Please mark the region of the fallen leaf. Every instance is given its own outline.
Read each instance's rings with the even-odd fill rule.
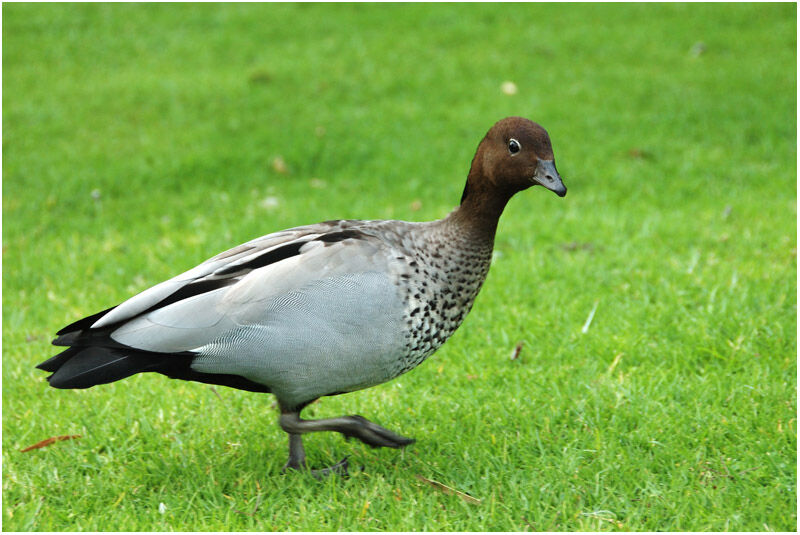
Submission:
[[[627,155],[632,159],[642,160],[647,159],[652,159],[652,155],[649,151],[636,147],[629,149]]]
[[[265,84],[269,83],[272,79],[272,75],[268,71],[261,69],[252,72],[249,76],[249,82],[253,84]]]
[[[288,167],[285,161],[281,156],[276,156],[272,161],[272,166],[275,171],[280,174],[288,174]]]
[[[578,242],[574,241],[572,242],[560,244],[560,246],[563,250],[571,252],[581,250],[589,252],[593,252],[595,248],[594,244],[586,242]]]
[[[510,81],[506,81],[502,83],[501,88],[502,92],[507,95],[513,95],[517,94],[518,90],[517,86],[514,82]]]
[[[510,360],[516,360],[519,356],[524,345],[524,341],[520,341],[515,347],[510,357]]]
[[[48,446],[56,442],[82,438],[81,435],[64,435],[62,436],[50,437],[35,444],[20,450],[20,452],[26,452]]]
[[[416,478],[430,485],[445,494],[454,494],[466,502],[473,504],[480,505],[482,501],[469,495],[454,489],[437,481],[426,478],[420,475],[416,475]]]

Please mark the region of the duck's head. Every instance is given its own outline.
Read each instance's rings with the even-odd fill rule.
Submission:
[[[566,189],[555,166],[552,147],[548,133],[541,125],[521,117],[509,117],[498,122],[490,129],[481,144],[485,146],[485,154],[482,162],[484,174],[499,187],[508,186],[516,192],[534,185],[541,185],[562,197],[566,194]]]
[[[535,185],[541,185],[562,197],[566,195],[566,189],[555,166],[553,152],[548,133],[540,125],[522,117],[508,117],[497,122],[488,132],[478,147],[461,203],[472,193],[503,198],[503,205],[514,194]]]

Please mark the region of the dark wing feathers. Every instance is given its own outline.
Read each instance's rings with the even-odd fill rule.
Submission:
[[[70,324],[60,330],[55,334],[62,335],[66,333],[87,329],[98,320],[116,307],[114,306],[92,315],[88,316]]]
[[[185,283],[173,292],[135,314],[98,328],[91,327],[116,306],[81,319],[59,330],[53,344],[59,346],[68,346],[66,350],[39,364],[37,368],[53,373],[47,379],[54,388],[84,388],[119,380],[140,372],[157,372],[172,378],[222,385],[257,392],[270,392],[269,388],[236,375],[200,373],[190,368],[194,356],[191,352],[169,353],[150,352],[128,347],[113,340],[110,335],[118,327],[131,319],[179,301],[236,283],[245,275],[253,270],[281,261],[299,254],[302,247],[312,241],[317,240],[329,243],[363,236],[359,231],[350,229],[364,222],[350,220],[327,222],[306,227],[300,227],[254,240],[213,257],[207,263],[229,259],[227,264],[208,271],[193,279],[188,277]],[[265,248],[264,253],[256,254],[259,248]]]
[[[82,346],[97,345],[108,347],[127,347],[115,342],[109,335],[123,322],[119,322],[97,329],[91,329],[90,326],[97,320],[115,307],[111,307],[105,311],[90,316],[72,324],[58,332],[58,336],[51,344],[58,346],[69,346],[78,345]],[[182,287],[143,312],[144,314],[184,299],[236,283],[237,279],[231,278],[227,279],[220,279],[202,280],[188,284]]]
[[[348,229],[340,231],[332,232],[319,236],[317,240],[327,243],[332,243],[352,238],[357,239],[361,239],[365,237],[364,233],[355,229]]]
[[[300,253],[301,248],[312,239],[305,239],[292,242],[288,244],[272,249],[270,249],[259,255],[249,259],[243,263],[236,263],[221,269],[216,270],[213,274],[215,276],[229,276],[233,274],[243,274],[258,268],[263,267],[296,255]]]
[[[235,278],[224,278],[222,279],[211,279],[199,280],[195,282],[189,283],[143,312],[145,314],[157,309],[164,307],[187,298],[205,293],[227,286],[234,284],[239,280]]]

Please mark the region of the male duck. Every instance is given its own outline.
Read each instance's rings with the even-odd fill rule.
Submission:
[[[382,383],[414,368],[440,347],[464,320],[488,272],[498,220],[507,202],[516,193],[538,183],[562,197],[567,193],[555,166],[549,135],[540,125],[518,116],[497,121],[482,140],[473,159],[459,207],[442,220],[427,222],[339,220],[294,228],[260,237],[220,254],[109,309],[80,320],[60,330],[52,344],[69,348],[37,366],[50,373],[49,384],[56,388],[84,388],[116,381],[140,372],[157,372],[169,377],[275,394],[280,408],[280,425],[289,435],[288,469],[306,468],[301,434],[317,431],[336,431],[375,447],[403,447],[414,442],[356,415],[317,420],[300,419],[301,410],[319,397],[354,391]],[[346,468],[346,460],[335,467],[321,471]]]

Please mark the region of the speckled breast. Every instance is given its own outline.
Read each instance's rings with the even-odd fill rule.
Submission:
[[[445,232],[426,236],[424,247],[414,247],[417,252],[408,263],[409,271],[401,276],[399,286],[406,303],[403,320],[406,345],[404,354],[395,371],[395,376],[406,372],[417,366],[441,346],[461,324],[469,311],[486,277],[491,263],[492,253],[491,244],[467,246]]]

